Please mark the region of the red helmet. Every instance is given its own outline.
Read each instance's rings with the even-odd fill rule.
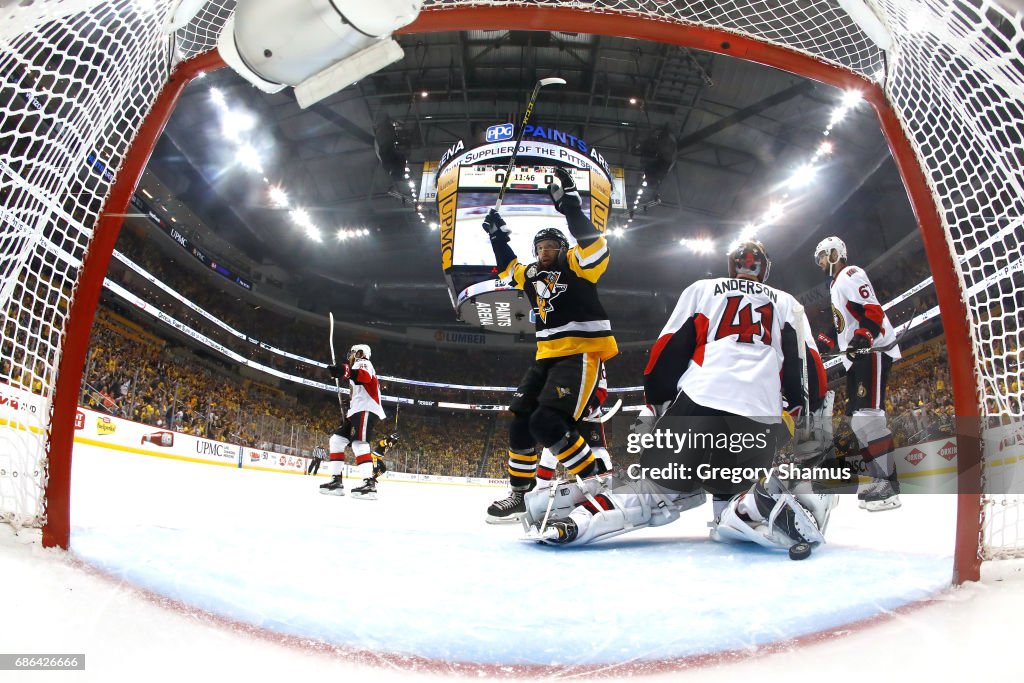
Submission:
[[[740,243],[730,250],[728,257],[728,264],[729,276],[733,278],[741,276],[752,277],[762,283],[767,281],[770,269],[770,260],[763,244],[756,240],[748,240]]]

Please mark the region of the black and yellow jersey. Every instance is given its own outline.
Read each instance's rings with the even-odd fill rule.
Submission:
[[[379,439],[374,448],[372,454],[376,458],[383,458],[386,454],[390,447],[391,447],[386,438]]]
[[[505,244],[507,251],[500,255],[496,247],[501,279],[524,291],[533,306],[537,340],[537,360],[595,352],[604,361],[616,355],[618,351],[608,317],[599,299],[596,285],[608,266],[610,254],[605,236],[595,230],[588,219],[577,208],[578,216],[569,216],[569,226],[579,243],[562,254],[553,268],[543,269],[538,263],[522,264]],[[576,229],[582,218],[592,232],[581,239],[580,231]],[[504,253],[510,258],[505,264],[501,263]]]

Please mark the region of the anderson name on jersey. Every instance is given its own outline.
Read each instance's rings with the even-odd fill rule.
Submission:
[[[895,334],[891,323],[881,307],[869,280],[863,269],[853,266],[848,266],[838,273],[830,286],[833,318],[839,351],[846,351],[858,328],[865,328],[873,337],[872,347],[882,347],[891,344],[895,339]],[[901,353],[897,345],[883,353],[895,360],[901,358]],[[850,369],[851,361],[844,354],[843,361],[845,369]]]
[[[790,407],[804,405],[804,393],[796,329],[801,324],[805,341],[813,338],[805,316],[796,317],[794,310],[799,304],[790,294],[753,280],[730,278],[698,280],[684,291],[653,349],[645,373],[645,392],[649,404],[658,405],[674,400],[680,391],[685,392],[696,404],[769,423],[781,422],[783,396]],[[807,345],[808,381],[812,410],[817,408],[826,386],[825,371],[815,348]]]
[[[386,416],[380,400],[379,382],[372,364],[368,359],[360,358],[351,364],[350,387],[350,404],[346,416],[350,417],[361,412],[368,412],[384,420]]]

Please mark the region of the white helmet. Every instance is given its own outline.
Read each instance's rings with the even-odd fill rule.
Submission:
[[[815,264],[817,263],[820,255],[824,252],[828,254],[831,260],[831,250],[836,250],[840,259],[847,261],[847,251],[845,243],[839,238],[835,236],[829,236],[820,241],[816,247],[814,253]]]
[[[356,344],[351,347],[349,354],[351,356],[361,353],[363,358],[370,359],[371,355],[371,350],[369,346],[365,344]]]

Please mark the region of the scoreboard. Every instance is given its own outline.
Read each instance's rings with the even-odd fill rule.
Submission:
[[[459,320],[484,330],[517,334],[534,332],[534,315],[527,297],[499,279],[492,247],[482,224],[488,213],[495,205],[513,148],[513,143],[494,143],[467,149],[459,142],[443,157],[437,171],[436,199],[439,217],[442,265],[452,303]],[[516,166],[511,170],[500,212],[509,230],[510,246],[522,263],[534,261],[533,237],[541,228],[558,228],[574,243],[563,216],[554,209],[546,187],[555,181],[554,170],[557,166],[570,172],[583,201],[583,210],[602,233],[607,227],[611,195],[610,173],[603,161],[551,142],[524,141],[519,148]]]

